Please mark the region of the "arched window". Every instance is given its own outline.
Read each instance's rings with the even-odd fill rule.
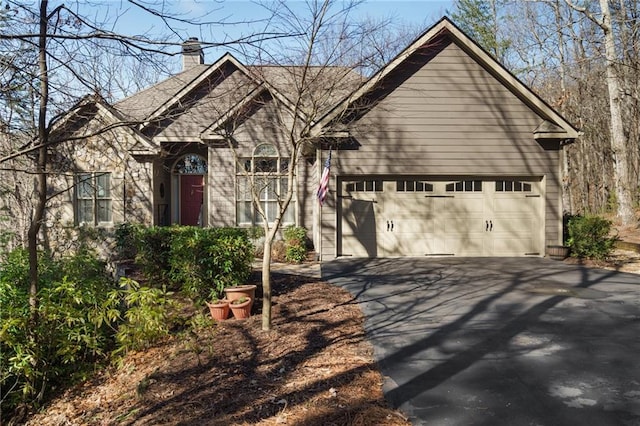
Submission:
[[[254,204],[253,191],[258,195],[259,202],[269,222],[273,222],[277,216],[281,200],[287,193],[287,175],[289,167],[289,159],[280,156],[275,146],[267,143],[256,145],[251,158],[242,158],[237,173],[237,225],[253,225],[260,224],[262,219]],[[294,214],[295,208],[294,197],[283,217],[283,223],[288,224],[294,223]]]
[[[178,161],[175,166],[174,172],[180,174],[207,174],[207,163],[205,159],[199,155],[195,154],[187,154]]]

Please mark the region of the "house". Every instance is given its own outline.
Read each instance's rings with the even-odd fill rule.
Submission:
[[[295,194],[283,222],[307,227],[322,260],[343,256],[544,256],[546,245],[562,242],[561,147],[579,137],[576,129],[445,17],[365,82],[351,71],[336,66],[316,81],[318,95],[304,108],[320,112],[298,126],[308,126],[309,143],[296,167]],[[80,225],[110,227],[125,220],[165,226],[174,223],[203,226],[255,226],[257,219],[246,178],[263,179],[260,201],[268,217],[274,213],[291,159],[286,133],[277,123],[295,123],[298,112],[290,95],[304,69],[295,67],[246,66],[229,54],[206,66],[197,40],[189,39],[183,47],[183,72],[111,106],[99,98],[89,97],[78,104],[59,125],[58,133],[84,138],[57,150],[63,169],[75,171],[56,180],[56,186],[69,188],[52,211],[52,220],[68,227]],[[322,208],[314,195],[329,148],[332,152],[330,191]],[[319,77],[321,70],[306,69]]]

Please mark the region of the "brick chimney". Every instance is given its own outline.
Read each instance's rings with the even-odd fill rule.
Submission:
[[[197,37],[191,37],[183,43],[182,46],[182,57],[183,71],[193,67],[194,66],[204,64],[204,53]]]

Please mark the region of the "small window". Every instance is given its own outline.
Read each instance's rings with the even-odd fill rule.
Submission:
[[[445,188],[447,192],[482,192],[482,181],[472,180],[466,180],[447,184]]]
[[[202,157],[196,154],[187,154],[176,163],[175,169],[177,173],[182,174],[207,174],[207,164],[206,160]]]
[[[274,145],[264,143],[257,146],[254,150],[253,156],[256,157],[278,157],[278,153]]]
[[[363,180],[365,181],[360,181],[347,184],[346,187],[347,192],[383,192],[383,180]]]
[[[100,224],[112,222],[111,174],[106,172],[94,172],[92,173],[78,173],[76,176],[76,221],[78,225],[86,224],[95,226]]]
[[[396,186],[397,192],[433,192],[433,184],[427,182],[414,180],[396,180]]]
[[[517,181],[507,180],[496,181],[495,188],[496,192],[532,192],[532,185],[529,183]]]

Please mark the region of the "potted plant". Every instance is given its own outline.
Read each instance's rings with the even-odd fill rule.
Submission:
[[[205,302],[209,308],[212,318],[217,321],[222,321],[228,319],[230,307],[229,309],[230,302],[226,299],[221,299],[215,298],[211,303]]]
[[[239,319],[245,319],[250,317],[251,313],[252,299],[243,295],[242,297],[236,299],[230,302],[229,301],[229,306],[233,314],[234,318]]]
[[[255,297],[255,292],[258,286],[251,284],[246,285],[230,286],[224,288],[225,297],[229,302],[233,302],[233,301],[243,297],[248,298],[252,307]]]
[[[570,247],[562,245],[547,245],[546,251],[547,256],[552,259],[557,260],[562,260],[566,259],[569,255],[570,251]]]

